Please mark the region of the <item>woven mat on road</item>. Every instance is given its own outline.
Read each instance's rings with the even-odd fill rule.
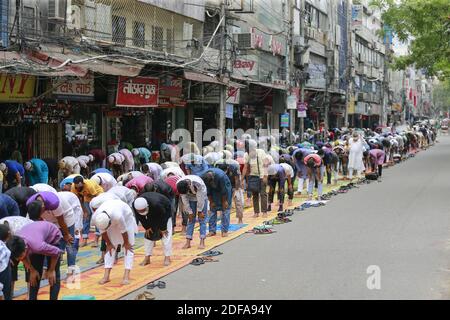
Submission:
[[[131,283],[127,285],[121,285],[124,270],[123,259],[120,259],[111,272],[111,282],[100,286],[98,282],[102,277],[104,271],[103,267],[95,264],[100,254],[98,248],[85,247],[80,249],[77,262],[81,270],[81,276],[79,288],[74,286],[70,289],[62,279],[61,284],[60,298],[71,295],[93,295],[98,300],[113,300],[118,299],[148,284],[188,265],[198,255],[214,248],[240,236],[258,225],[277,216],[277,212],[273,211],[265,217],[254,218],[252,208],[246,208],[244,212],[244,225],[238,225],[234,212],[232,212],[230,233],[224,239],[218,232],[216,237],[207,237],[206,242],[206,248],[201,250],[196,248],[199,242],[198,227],[195,231],[191,249],[182,250],[186,238],[179,233],[175,233],[173,237],[173,252],[171,265],[166,268],[163,264],[163,255],[162,246],[159,241],[154,250],[150,265],[143,267],[138,264],[144,259],[143,237],[142,233],[138,234],[136,239],[134,264],[131,274]],[[19,271],[20,279],[16,284],[16,295],[20,295],[16,299],[22,300],[26,299],[26,285],[23,279],[23,271]],[[49,285],[43,282],[38,299],[43,300],[49,299]],[[340,181],[337,186],[330,186],[324,185],[324,194],[348,183],[348,181]],[[306,200],[306,196],[295,196],[292,208],[299,205]],[[65,274],[67,267],[62,265],[60,273]],[[180,230],[181,221],[177,221],[177,230]]]

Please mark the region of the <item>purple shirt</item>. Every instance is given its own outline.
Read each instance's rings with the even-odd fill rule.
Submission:
[[[51,192],[49,192],[43,191],[45,192],[40,192],[35,194],[28,199],[26,203],[27,207],[31,202],[35,201],[38,196],[41,196],[44,202],[46,212],[48,210],[55,210],[59,207],[60,203],[60,201],[57,195]]]
[[[58,246],[62,236],[61,232],[58,227],[51,223],[46,221],[38,221],[29,224],[23,227],[16,235],[22,238],[25,242],[27,246],[27,254],[39,254],[47,256],[57,256],[62,253]]]

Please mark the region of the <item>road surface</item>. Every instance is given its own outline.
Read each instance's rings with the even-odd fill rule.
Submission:
[[[414,158],[396,166],[386,169],[381,183],[374,182],[333,198],[325,207],[308,209],[302,214],[293,216],[293,222],[276,226],[277,233],[270,235],[260,235],[246,234],[217,248],[224,253],[217,258],[221,261],[197,266],[188,266],[161,279],[167,283],[167,288],[150,290],[157,299],[393,299],[450,299],[450,137],[439,137],[440,142],[426,151],[421,152]],[[123,298],[132,300],[144,288]],[[369,276],[375,288],[370,290],[367,284]]]

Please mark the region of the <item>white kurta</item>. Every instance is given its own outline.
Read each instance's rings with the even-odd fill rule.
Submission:
[[[361,172],[365,170],[365,167],[363,161],[363,144],[361,138],[359,138],[356,142],[352,137],[349,142],[350,148],[349,146],[349,151],[348,168],[351,168],[356,171]]]
[[[111,225],[106,231],[108,237],[113,245],[116,246],[123,243],[123,239],[122,234],[127,232],[128,236],[129,244],[134,245],[135,232],[137,229],[136,221],[132,210],[127,204],[120,200],[111,200],[102,204],[96,211],[93,215],[91,220],[96,221],[96,216],[103,213],[104,211],[107,212],[110,217],[111,221]],[[105,232],[105,230],[100,230],[101,234]]]
[[[112,188],[113,187],[117,185],[117,181],[116,180],[111,174],[107,173],[96,173],[91,179],[94,177],[100,177],[101,181],[100,185],[103,189],[106,192]]]

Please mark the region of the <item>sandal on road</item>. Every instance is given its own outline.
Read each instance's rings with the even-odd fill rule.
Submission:
[[[253,229],[253,233],[256,234],[271,234],[275,232],[274,230],[265,228],[260,228],[262,229]]]
[[[195,258],[195,260],[194,258],[190,264],[193,265],[198,266],[203,264],[206,262],[201,258]]]
[[[153,288],[157,287],[161,289],[167,288],[166,287],[166,283],[163,281],[158,281],[157,283],[153,282],[152,282],[147,285],[147,289],[155,289]]]
[[[201,254],[201,256],[209,257],[216,256],[223,254],[223,253],[219,251],[210,250],[206,252]]]

